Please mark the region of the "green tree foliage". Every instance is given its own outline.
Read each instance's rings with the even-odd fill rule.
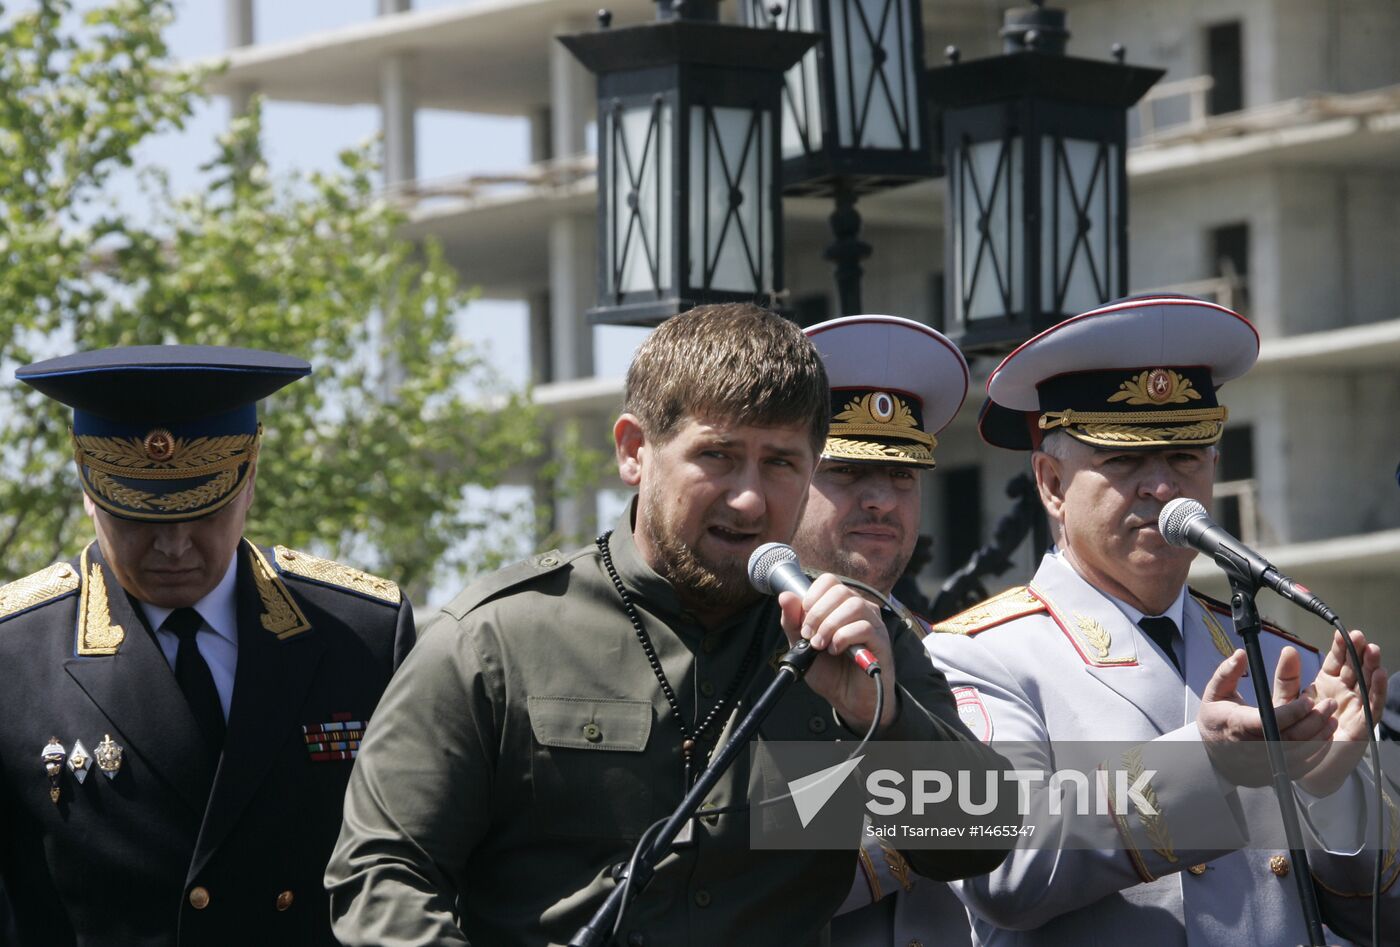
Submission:
[[[434,242],[413,244],[397,237],[404,215],[376,192],[374,162],[367,150],[346,151],[336,172],[273,181],[262,159],[257,105],[222,137],[203,192],[177,198],[159,173],[142,176],[152,219],[138,222],[102,210],[103,188],[113,173],[132,164],[135,146],[154,133],[180,127],[198,100],[200,77],[173,65],[160,35],[172,17],[170,0],[117,0],[77,21],[66,0],[44,0],[32,11],[6,17],[0,27],[0,269],[0,371],[10,380],[17,364],[78,348],[169,342],[240,345],[296,354],[311,361],[315,374],[270,398],[262,409],[266,431],[249,534],[257,539],[313,548],[380,571],[419,591],[471,567],[462,552],[487,524],[474,514],[468,488],[496,485],[508,470],[533,458],[541,439],[537,415],[521,397],[504,392],[488,366],[458,337],[455,319],[467,299]],[[66,411],[11,381],[0,384],[0,579],[22,575],[78,548],[92,534],[78,500]],[[492,410],[481,408],[483,391],[492,395]]]

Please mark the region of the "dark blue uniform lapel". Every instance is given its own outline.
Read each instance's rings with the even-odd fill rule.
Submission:
[[[276,759],[285,752],[286,741],[297,739],[302,721],[299,714],[324,652],[324,637],[311,630],[281,642],[262,625],[263,606],[253,580],[246,541],[240,546],[237,585],[238,661],[224,753],[190,869],[191,879],[199,872],[230,833]]]
[[[94,543],[90,550],[90,562],[103,570],[112,624],[122,626],[126,635],[116,655],[71,658],[65,662],[65,669],[112,724],[112,738],[123,746],[124,753],[138,755],[150,768],[173,787],[196,814],[204,812],[213,775],[203,753],[195,720],[168,664],[153,636],[147,631],[144,617],[138,616]]]

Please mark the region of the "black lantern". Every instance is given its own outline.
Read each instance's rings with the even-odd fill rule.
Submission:
[[[753,25],[771,22],[784,30],[819,30],[822,41],[785,75],[782,140],[784,193],[790,196],[831,196],[836,205],[830,221],[835,240],[824,253],[834,264],[842,313],[849,315],[860,311],[861,262],[872,249],[860,239],[861,220],[855,206],[859,195],[933,176],[934,167],[925,119],[922,16],[920,0],[791,0],[766,6],[767,0],[741,0],[741,17]]]
[[[1064,56],[1067,33],[1063,11],[1043,8],[1039,1],[1035,7],[1008,11],[1002,56],[957,63],[928,71],[929,98],[942,115],[946,175],[945,331],[965,352],[1000,352],[1075,314],[1127,293],[1127,224],[1126,137],[1127,112],[1164,73],[1160,70],[1123,65],[1120,48],[1115,48],[1116,63]]]
[[[767,6],[764,0],[742,0],[741,17],[751,25],[767,25],[772,11],[773,24],[784,30],[819,31],[822,40],[785,74],[782,147],[784,191],[790,196],[834,194],[841,178],[861,193],[906,183],[933,174],[930,146],[924,125],[922,5],[916,0],[787,0]]]
[[[598,306],[587,314],[593,323],[652,325],[700,303],[747,301],[768,304],[783,286],[781,204],[778,139],[782,74],[817,40],[815,36],[717,23],[717,0],[659,1],[657,23],[609,30],[607,13],[600,15],[600,31],[559,37],[561,42],[598,78]]]

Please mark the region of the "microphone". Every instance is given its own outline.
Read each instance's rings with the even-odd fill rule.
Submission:
[[[787,544],[771,542],[759,546],[751,555],[748,566],[748,575],[751,585],[762,594],[775,595],[788,590],[802,598],[812,584],[811,579],[802,571],[795,551]],[[847,651],[851,658],[867,675],[873,676],[880,669],[875,655],[864,646],[854,646]]]
[[[1183,497],[1171,501],[1164,506],[1159,515],[1158,528],[1164,540],[1171,545],[1195,549],[1212,557],[1226,572],[1251,581],[1257,587],[1265,587],[1334,625],[1338,620],[1336,613],[1306,587],[1283,575],[1265,559],[1235,538],[1212,520],[1202,505],[1195,500]]]

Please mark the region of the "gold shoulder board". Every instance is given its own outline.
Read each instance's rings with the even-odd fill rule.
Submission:
[[[1266,618],[1261,618],[1261,629],[1281,637],[1302,648],[1315,653],[1320,653],[1320,649],[1299,638],[1285,629]],[[1232,617],[1233,612],[1230,605],[1198,591],[1193,588],[1189,592],[1208,610]]]
[[[1031,594],[1026,586],[1018,586],[1007,590],[975,606],[936,625],[932,629],[934,633],[972,635],[1015,618],[1046,611],[1045,604]]]
[[[343,588],[396,606],[401,602],[401,592],[396,583],[339,563],[278,545],[274,549],[276,563],[281,571],[325,584]]]
[[[51,565],[29,576],[22,578],[0,588],[0,620],[4,619],[77,590],[81,586],[78,572],[65,561]]]

